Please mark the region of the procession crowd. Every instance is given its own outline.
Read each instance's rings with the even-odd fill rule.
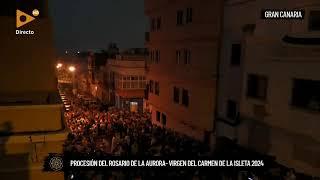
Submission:
[[[66,118],[67,124],[71,132],[65,145],[65,150],[69,152],[85,153],[108,154],[123,156],[174,156],[178,155],[185,156],[204,155],[208,152],[208,148],[200,142],[171,130],[152,124],[149,113],[143,113],[131,112],[125,109],[111,108],[107,111],[101,111],[98,107],[86,106],[79,100],[74,101],[73,109],[65,114]]]
[[[152,124],[150,113],[134,112],[113,107],[106,109],[102,109],[98,106],[87,104],[81,99],[73,97],[71,110],[65,113],[66,122],[70,132],[64,146],[65,153],[78,154],[89,154],[109,156],[134,157],[139,157],[143,158],[156,156],[167,157],[186,157],[186,159],[193,157],[207,157],[210,155],[208,147],[202,143],[187,136],[166,128]],[[156,177],[160,178],[205,179],[270,179],[271,176],[267,176],[266,173],[261,174],[259,178],[253,174],[248,172],[242,173],[238,171],[221,171],[213,169],[209,171],[189,170],[167,171],[164,175],[162,171],[153,170],[117,171],[107,171],[99,172],[95,171],[87,172],[71,172],[72,176],[75,175],[80,178],[68,178],[71,179],[148,179]],[[286,170],[281,179],[292,180],[296,179],[292,170]]]
[[[65,153],[77,154],[81,154],[85,155],[89,154],[109,156],[134,157],[141,157],[141,158],[157,156],[167,157],[174,156],[174,157],[181,156],[188,157],[205,155],[209,152],[209,148],[202,143],[187,136],[176,132],[172,130],[152,124],[151,119],[151,113],[131,112],[127,110],[113,107],[107,109],[102,109],[94,105],[87,104],[81,99],[73,97],[71,110],[65,113],[66,122],[70,132],[64,146]],[[116,179],[131,179],[139,177],[141,178],[152,177],[162,175],[154,171],[143,171],[136,170],[133,172],[126,171],[126,173],[117,171],[111,171],[100,173],[92,173],[91,178],[82,178],[85,179],[92,179],[99,176],[110,177],[106,179],[111,179],[117,177]],[[182,172],[168,172],[167,176],[185,176],[194,175],[194,172],[180,171]],[[91,173],[85,172],[77,177],[87,176]],[[76,174],[81,172],[72,172]]]

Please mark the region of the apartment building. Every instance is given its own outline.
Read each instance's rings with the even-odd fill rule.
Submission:
[[[32,1],[22,2],[8,1],[1,4],[0,22],[4,28],[0,28],[0,52],[2,60],[0,62],[0,138],[0,179],[64,179],[63,173],[53,173],[43,172],[43,168],[44,160],[49,153],[61,153],[66,135],[65,126],[63,116],[63,105],[57,87],[57,79],[55,76],[56,65],[53,44],[53,35],[51,19],[48,16],[47,1]],[[22,30],[30,30],[34,31],[34,35],[16,35],[16,8],[28,14],[32,14],[33,9],[38,9],[40,14],[35,20],[17,29]]]
[[[132,111],[136,112],[138,111],[143,112],[143,102],[144,92],[146,85],[145,68],[146,50],[137,48],[135,49],[130,49],[123,52],[118,55],[113,59],[109,59],[106,65],[105,72],[107,83],[106,87],[108,88],[106,92],[108,95],[108,101],[112,104],[119,108],[125,108]]]
[[[252,1],[230,0],[224,3],[224,36],[220,69],[221,77],[219,84],[219,121],[217,127],[218,135],[235,139],[241,145],[265,154],[275,156],[278,162],[288,167],[294,168],[299,172],[315,176],[320,176],[320,133],[319,129],[320,125],[320,70],[320,5],[318,1],[314,0],[274,1]],[[261,13],[262,9],[305,9],[305,18],[301,20],[284,19],[280,20],[261,19]],[[237,16],[237,21],[233,20]]]
[[[219,52],[219,41],[221,25],[222,0],[203,0],[199,1],[183,0],[179,1],[161,0],[145,0],[145,14],[149,17],[150,23],[150,32],[146,33],[146,41],[145,45],[149,51],[149,57],[146,66],[147,71],[148,91],[145,101],[145,108],[152,112],[152,119],[153,123],[170,128],[198,139],[210,141],[210,137],[213,133],[216,95],[217,68]]]
[[[219,66],[218,102],[218,108],[216,128],[218,136],[223,136],[236,140],[238,135],[237,128],[240,122],[240,106],[242,95],[245,90],[243,86],[245,58],[244,50],[246,49],[246,37],[251,35],[255,29],[257,20],[260,16],[259,10],[256,9],[257,3],[256,1],[229,0],[224,2],[223,23],[222,45],[220,50],[221,54]],[[234,20],[236,16],[238,20]]]

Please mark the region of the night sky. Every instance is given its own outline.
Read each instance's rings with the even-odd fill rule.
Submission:
[[[117,43],[120,49],[136,47],[144,47],[144,33],[147,29],[147,19],[144,14],[144,0],[49,0],[49,6],[51,17],[53,18],[55,45],[58,53],[64,52],[66,50],[72,51],[93,49],[106,49],[110,41]]]

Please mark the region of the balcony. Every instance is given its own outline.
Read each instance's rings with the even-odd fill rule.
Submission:
[[[144,68],[145,64],[144,57],[143,55],[143,59],[141,56],[130,56],[126,57],[122,56],[121,57],[126,60],[120,60],[116,59],[110,60],[108,61],[108,65],[121,67],[132,68]]]
[[[320,52],[320,46],[298,45],[289,44],[284,42],[280,40],[269,39],[257,37],[252,37],[254,38],[249,38],[247,39],[248,47],[247,52],[251,52],[250,55],[253,52],[260,52],[258,53],[260,57],[265,56],[267,60],[268,59],[274,61],[283,61],[296,62],[300,61],[307,62],[320,62],[319,60]]]
[[[12,96],[8,95],[0,98],[0,124],[8,121],[12,125],[13,129],[10,129],[12,133],[22,133],[45,132],[50,132],[62,130],[64,129],[63,110],[63,105],[61,100],[57,93],[45,94],[47,93],[37,93],[31,94],[24,95],[26,94]]]

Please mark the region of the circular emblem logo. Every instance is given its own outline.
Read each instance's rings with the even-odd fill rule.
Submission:
[[[49,164],[50,168],[54,171],[58,171],[62,170],[63,166],[63,159],[60,157],[52,157],[50,160]]]

